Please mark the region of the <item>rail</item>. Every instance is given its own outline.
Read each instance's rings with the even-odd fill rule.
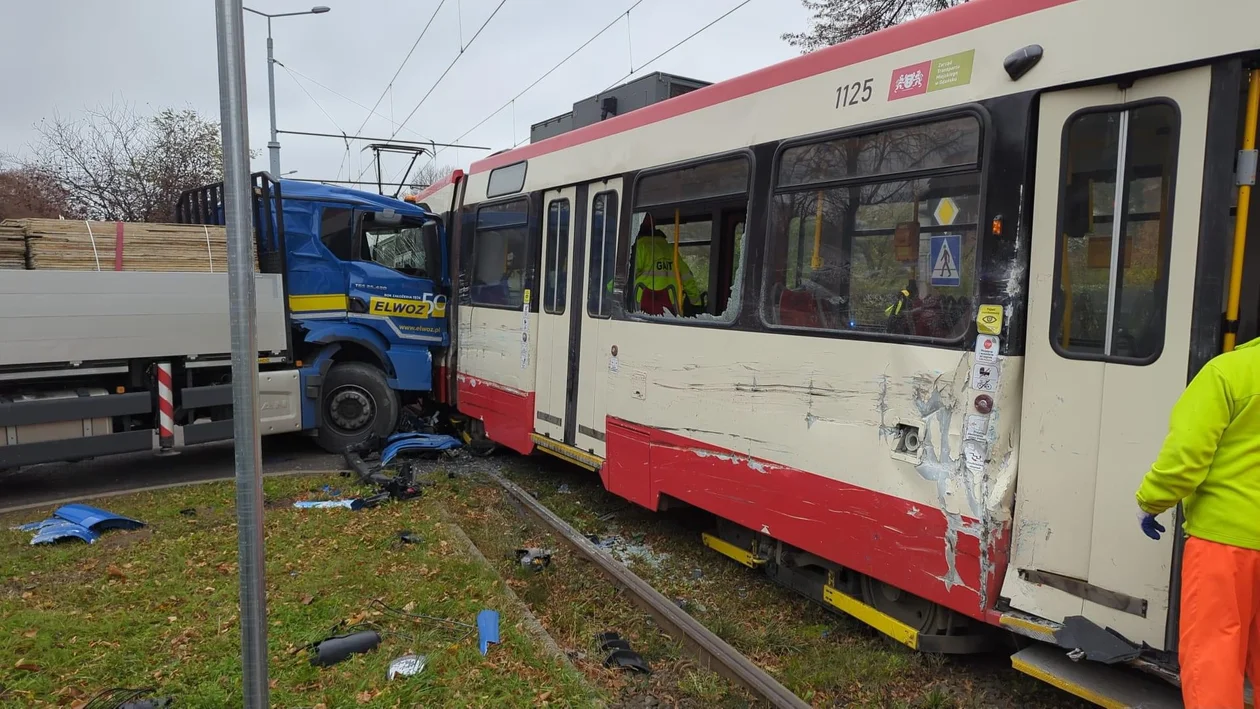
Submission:
[[[648,612],[663,629],[686,646],[698,659],[702,665],[743,686],[774,707],[801,709],[810,706],[685,612],[551,511],[523,489],[494,472],[491,477],[512,496],[580,553],[598,566],[609,577],[628,592],[639,606]]]

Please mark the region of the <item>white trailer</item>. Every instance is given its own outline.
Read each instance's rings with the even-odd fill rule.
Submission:
[[[0,470],[38,463],[154,449],[169,449],[232,437],[228,281],[226,273],[75,272],[69,271],[4,271],[0,273],[0,455]],[[256,274],[255,281],[260,371],[260,431],[264,435],[302,430],[299,372],[291,358],[290,333],[282,274]]]

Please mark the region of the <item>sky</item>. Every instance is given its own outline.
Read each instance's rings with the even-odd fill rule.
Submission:
[[[528,139],[530,125],[570,110],[574,102],[597,93],[635,70],[634,77],[658,71],[716,82],[795,56],[798,52],[781,39],[782,33],[805,30],[808,17],[798,0],[754,0],[652,64],[643,66],[651,59],[737,5],[741,0],[536,0],[316,0],[331,7],[330,13],[273,19],[276,72],[277,123],[281,130],[355,134],[373,137],[452,142],[503,105],[619,16],[615,25],[509,107],[463,137],[462,144],[502,149]],[[215,121],[220,116],[213,0],[0,0],[0,25],[7,29],[0,45],[1,94],[9,98],[0,108],[0,155],[30,155],[41,118],[81,116],[85,109],[123,103],[146,115],[167,108],[191,108]],[[371,180],[374,191],[375,166],[364,142],[281,135],[281,170],[297,178]],[[269,124],[266,53],[266,19],[246,13],[246,50],[250,145],[256,170],[267,169]],[[307,10],[312,5],[294,0],[247,0],[246,5],[269,14]],[[465,167],[487,151],[447,149],[435,158],[440,167]],[[386,181],[400,179],[409,158],[386,155],[382,165]],[[432,16],[432,25],[392,85],[390,80]],[[367,110],[383,95],[374,115]]]

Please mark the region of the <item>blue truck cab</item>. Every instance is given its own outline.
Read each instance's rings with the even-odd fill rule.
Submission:
[[[303,429],[316,435],[321,447],[337,453],[374,435],[383,437],[395,431],[403,407],[426,397],[433,389],[435,355],[450,345],[447,306],[451,286],[447,242],[441,220],[421,206],[368,192],[323,184],[273,179],[264,172],[253,175],[254,229],[260,271],[283,274],[290,348],[287,366],[299,368]],[[221,183],[185,193],[176,212],[181,223],[223,223]]]

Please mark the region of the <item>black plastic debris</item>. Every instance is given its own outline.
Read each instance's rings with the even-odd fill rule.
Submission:
[[[365,653],[375,648],[380,644],[382,639],[379,633],[374,630],[362,630],[344,635],[333,636],[314,644],[313,648],[314,652],[310,660],[311,664],[317,666],[329,666],[344,660],[354,653]]]
[[[1092,661],[1110,664],[1128,661],[1139,656],[1140,647],[1132,643],[1110,628],[1105,629],[1082,616],[1072,616],[1064,619],[1063,626],[1054,634],[1058,646],[1071,651],[1079,651],[1078,655]]]
[[[621,638],[619,634],[614,632],[605,632],[596,637],[602,652],[609,652],[603,663],[605,667],[623,669],[650,675],[651,669],[647,662],[636,652],[632,650],[627,640]]]
[[[522,566],[535,572],[540,571],[549,565],[554,552],[551,550],[546,550],[538,548],[529,548],[525,549],[516,549],[515,554],[518,562]]]
[[[405,544],[416,544],[424,542],[422,536],[409,530],[406,530],[399,532],[399,540]]]
[[[196,508],[185,508],[178,511],[180,515],[189,517],[196,516]]]

